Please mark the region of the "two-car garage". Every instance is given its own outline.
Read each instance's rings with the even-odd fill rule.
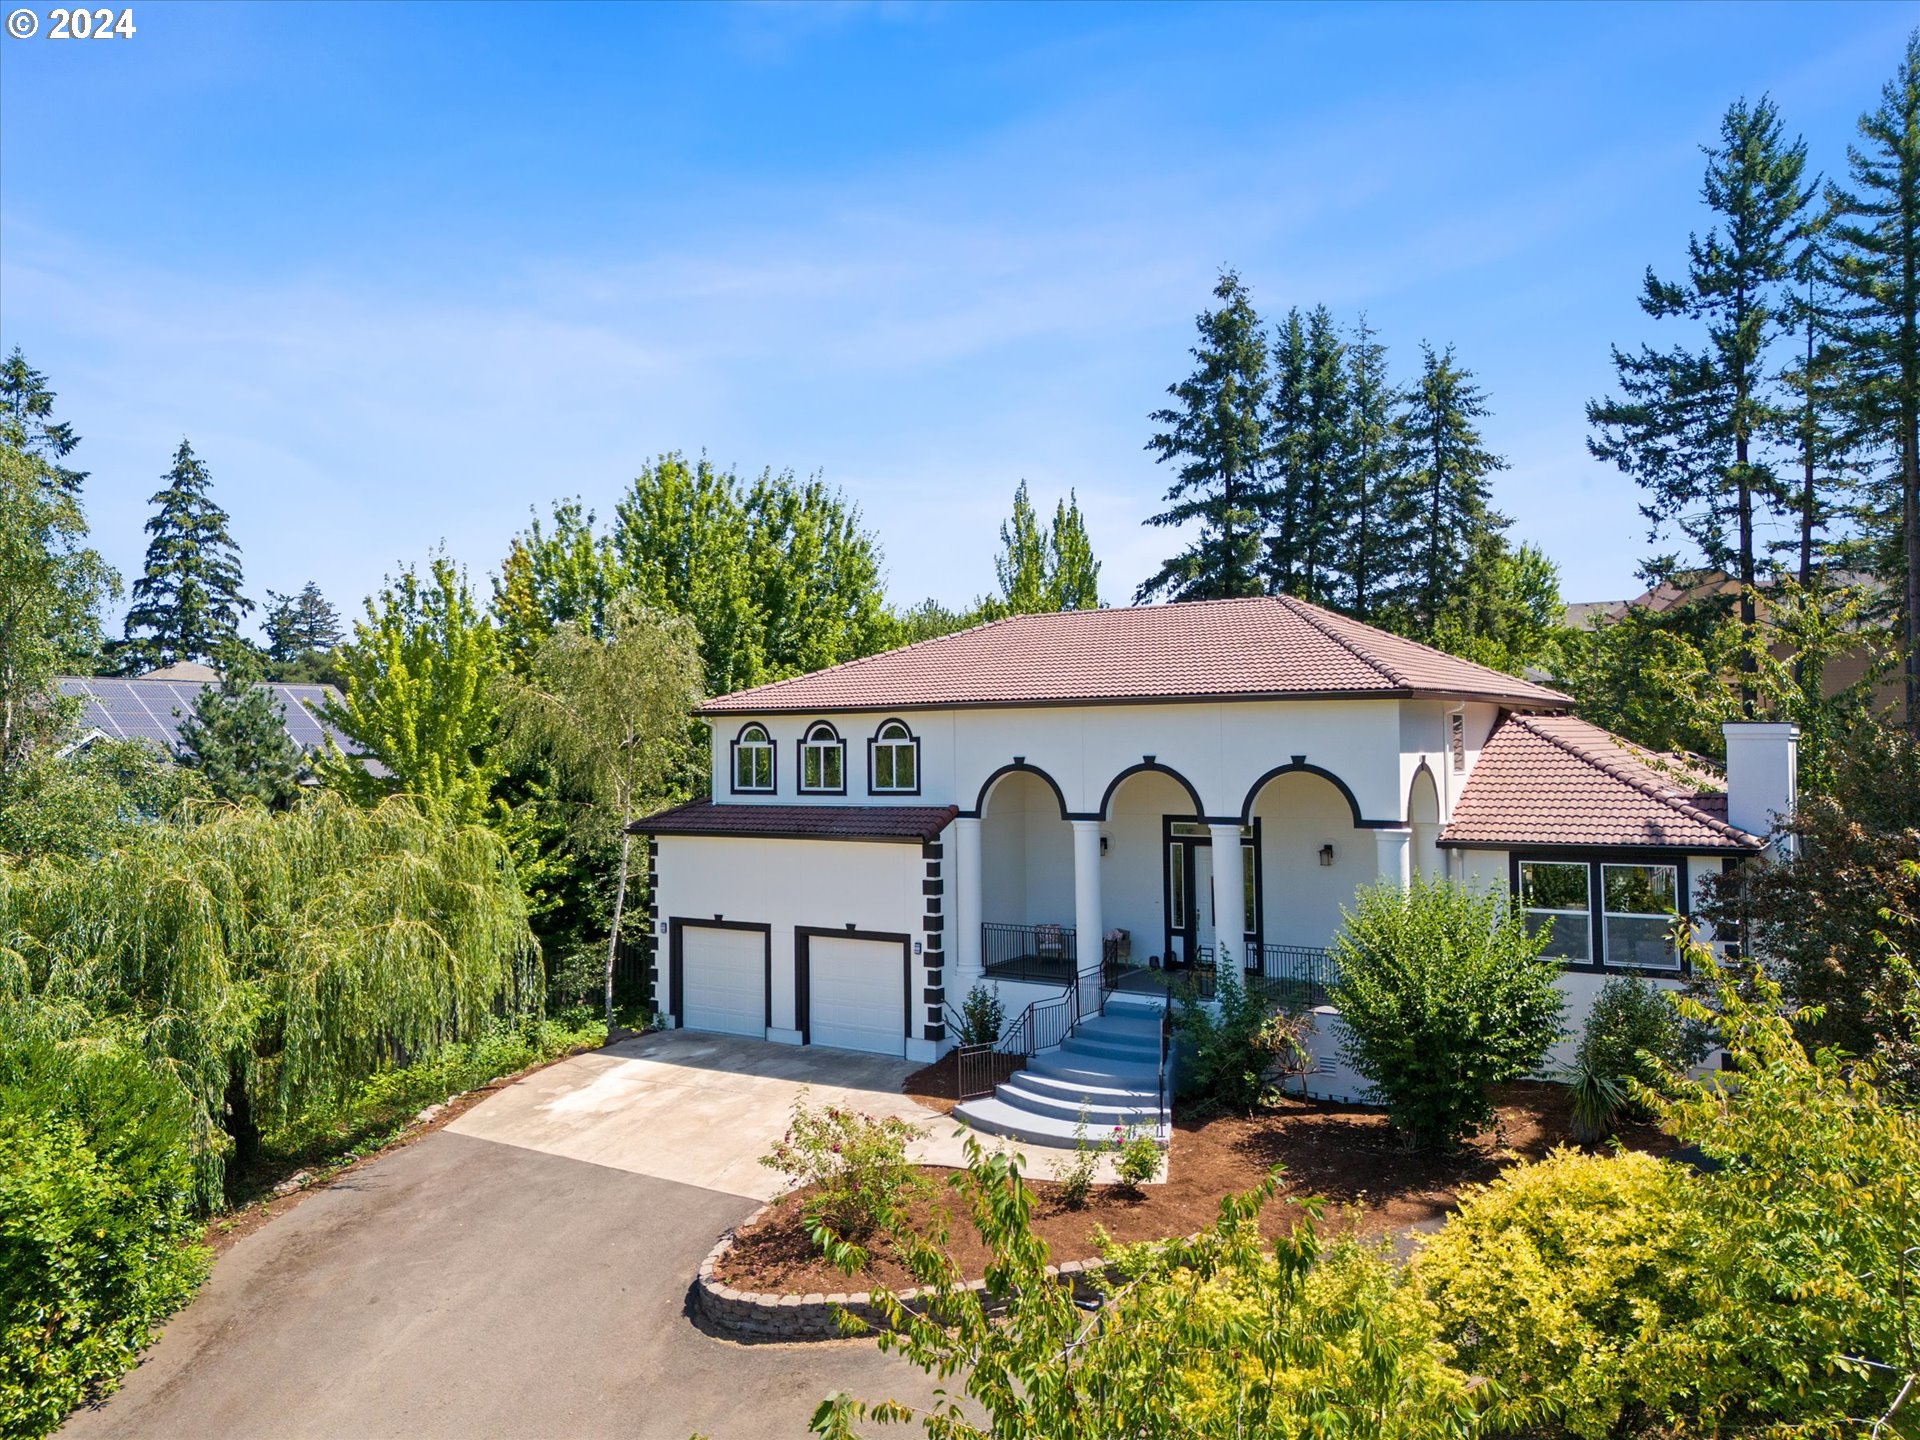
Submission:
[[[911,1022],[909,1010],[910,939],[908,935],[796,927],[793,948],[797,1027],[802,1043],[887,1055],[904,1055]],[[758,923],[675,920],[670,924],[669,957],[677,1023],[687,1029],[761,1038],[771,1028],[772,982],[772,927]]]

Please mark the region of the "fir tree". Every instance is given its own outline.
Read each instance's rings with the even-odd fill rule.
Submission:
[[[1847,355],[1844,394],[1854,433],[1886,459],[1869,504],[1867,522],[1885,542],[1877,550],[1878,568],[1898,594],[1908,724],[1920,735],[1920,31],[1910,36],[1897,74],[1883,89],[1879,106],[1859,120],[1859,142],[1849,147],[1849,184],[1830,187],[1832,278],[1840,297],[1833,328]]]
[[[227,530],[229,515],[209,498],[209,474],[183,438],[164,488],[148,501],[158,510],[145,526],[150,537],[143,576],[134,583],[126,621],[124,657],[130,669],[145,669],[185,660],[208,660],[236,639],[241,618],[255,607],[241,593],[242,574],[238,551]]]
[[[338,611],[324,596],[315,582],[308,581],[295,595],[267,591],[268,604],[263,623],[268,639],[267,658],[278,665],[290,665],[312,655],[323,655],[336,647],[344,637]]]
[[[1307,528],[1303,502],[1306,494],[1309,352],[1306,323],[1297,307],[1290,310],[1274,336],[1269,408],[1265,417],[1268,478],[1266,495],[1263,573],[1269,592],[1294,595],[1302,594],[1303,538]]]
[[[1070,490],[1068,498],[1058,502],[1048,540],[1050,597],[1056,610],[1099,608],[1098,583],[1100,565],[1095,557],[1075,492]]]
[[[47,388],[46,376],[30,366],[17,345],[0,367],[0,425],[8,442],[25,453],[36,457],[47,465],[50,483],[68,497],[77,498],[87,475],[58,464],[80,443],[70,423],[53,420],[54,392]]]
[[[1475,556],[1509,522],[1491,508],[1490,476],[1508,464],[1485,447],[1476,423],[1489,414],[1483,393],[1472,381],[1472,372],[1455,365],[1451,346],[1437,353],[1430,346],[1422,345],[1422,376],[1406,395],[1400,425],[1407,449],[1407,493],[1416,510],[1408,587],[1412,613],[1407,619],[1414,634],[1430,635]]]
[[[1147,524],[1166,528],[1200,522],[1200,535],[1137,589],[1136,600],[1145,601],[1163,596],[1178,600],[1242,597],[1258,593],[1259,518],[1265,499],[1260,489],[1264,450],[1264,419],[1270,376],[1265,339],[1248,291],[1234,272],[1224,271],[1213,293],[1221,305],[1196,317],[1201,342],[1191,352],[1198,363],[1189,378],[1168,388],[1178,406],[1158,410],[1149,417],[1163,428],[1146,445],[1160,463],[1176,462],[1177,479],[1165,494],[1169,508],[1149,518]]]
[[[298,794],[304,757],[285,729],[285,707],[270,687],[261,683],[232,647],[223,657],[228,666],[219,686],[203,686],[178,730],[181,763],[200,772],[214,798],[233,803],[256,801],[272,809],[286,809]]]
[[[1404,576],[1410,532],[1410,510],[1398,396],[1388,377],[1385,348],[1362,314],[1346,349],[1346,435],[1342,448],[1347,465],[1338,524],[1341,535],[1333,563],[1334,591],[1342,610],[1366,621],[1396,603]]]
[[[1598,433],[1588,441],[1594,457],[1612,461],[1650,493],[1643,511],[1656,530],[1672,521],[1699,547],[1709,564],[1732,572],[1741,584],[1740,621],[1750,635],[1755,624],[1756,522],[1767,508],[1786,508],[1791,499],[1762,452],[1768,437],[1783,428],[1783,409],[1767,361],[1769,349],[1791,321],[1791,300],[1783,291],[1802,239],[1812,187],[1804,181],[1805,144],[1786,141],[1775,107],[1764,97],[1750,108],[1743,100],[1730,107],[1722,121],[1719,145],[1709,148],[1703,194],[1719,225],[1704,238],[1690,237],[1687,280],[1664,282],[1648,269],[1640,305],[1654,319],[1682,317],[1705,327],[1701,349],[1613,351],[1622,396],[1589,403],[1587,417]],[[1743,704],[1750,715],[1755,694],[1748,685]]]
[[[1341,572],[1340,549],[1352,497],[1350,395],[1346,347],[1326,306],[1317,306],[1303,319],[1296,308],[1281,325],[1274,342],[1272,401],[1265,414],[1265,444],[1269,462],[1261,509],[1266,528],[1264,567],[1268,589],[1322,604],[1336,604]]]

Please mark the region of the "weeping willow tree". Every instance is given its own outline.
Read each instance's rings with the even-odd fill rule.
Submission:
[[[196,823],[152,826],[115,849],[83,862],[53,857],[0,874],[0,986],[47,1010],[82,1011],[102,1026],[135,1027],[150,1056],[192,1097],[202,1204],[217,1201],[228,1155],[246,1158],[263,1127],[343,1100],[370,1075],[470,1038],[494,1016],[537,1016],[542,1004],[542,969],[509,855],[499,836],[416,797],[394,797],[366,810],[324,793],[276,816],[256,806],[214,809]]]

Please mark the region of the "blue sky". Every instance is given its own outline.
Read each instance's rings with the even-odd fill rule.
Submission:
[[[1570,600],[1628,594],[1647,542],[1630,482],[1586,457],[1583,403],[1609,386],[1608,346],[1650,334],[1633,302],[1646,264],[1676,273],[1699,210],[1700,150],[1730,99],[1769,92],[1830,173],[1920,15],[1920,5],[1291,7],[184,5],[137,0],[132,40],[69,42],[33,39],[0,38],[0,346],[22,345],[80,431],[96,543],[129,578],[139,570],[147,499],[183,433],[210,467],[257,595],[315,579],[348,611],[396,565],[444,544],[483,577],[535,505],[576,493],[604,513],[644,459],[665,450],[705,451],[725,466],[821,471],[857,501],[885,547],[891,598],[960,603],[991,588],[996,529],[1022,476],[1044,506],[1073,486],[1088,514],[1107,601],[1123,602],[1177,540],[1144,527],[1168,480],[1143,447],[1165,385],[1186,373],[1193,321],[1222,265],[1239,268],[1265,313],[1324,301],[1346,320],[1364,309],[1407,375],[1422,339],[1451,344],[1490,392],[1489,441],[1512,461],[1496,500],[1559,563]]]

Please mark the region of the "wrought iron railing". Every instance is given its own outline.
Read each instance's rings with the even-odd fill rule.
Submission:
[[[1054,925],[1020,925],[988,923],[982,925],[982,962],[984,973],[995,978],[1047,984],[1065,984],[1077,975],[1077,945],[1074,927]]]
[[[1249,971],[1248,981],[1270,1001],[1287,1010],[1304,1010],[1327,1004],[1330,991],[1339,978],[1339,967],[1329,951],[1323,948],[1275,944],[1261,946],[1258,971]]]
[[[1171,1005],[1161,1008],[1159,1028],[1159,1058],[1157,1087],[1158,1101],[1158,1115],[1170,1122],[1169,1099],[1169,1066],[1173,1020]]]
[[[957,1045],[955,1049],[958,1098],[963,1101],[989,1094],[1018,1064],[1039,1051],[1063,1044],[1084,1015],[1098,1013],[1105,1006],[1107,966],[1103,964],[1075,974],[1060,994],[1033,1001],[1008,1022],[997,1041]],[[958,1020],[948,1006],[949,1024]]]

